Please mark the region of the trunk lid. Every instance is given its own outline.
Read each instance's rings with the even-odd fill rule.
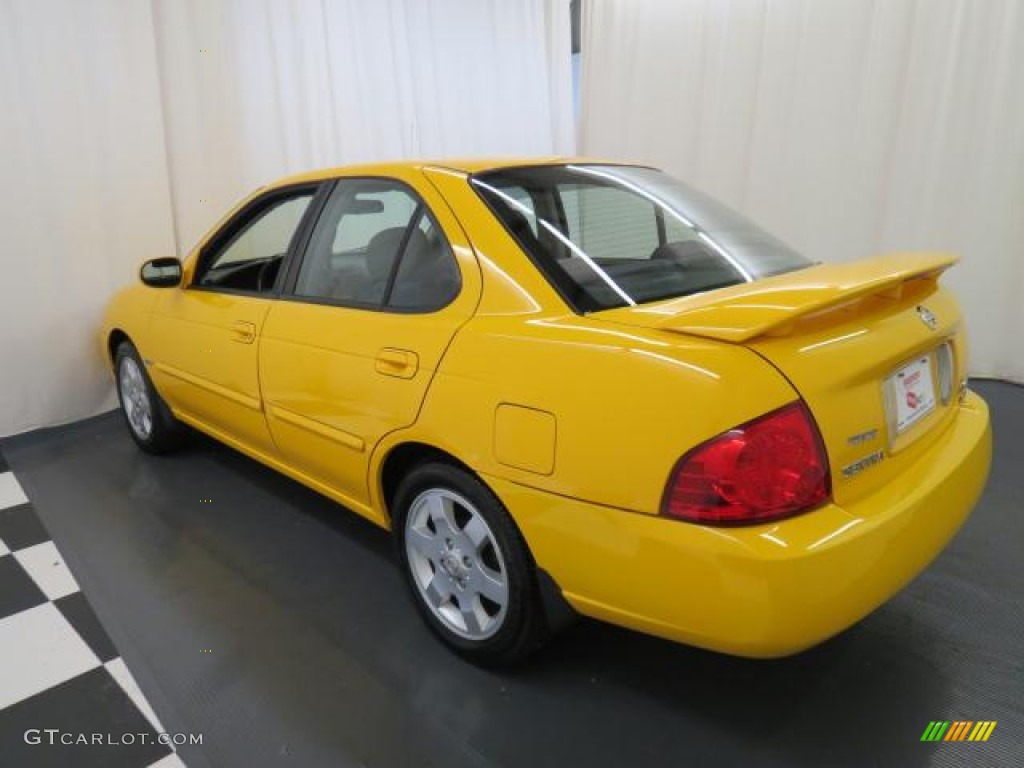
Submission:
[[[804,399],[819,425],[829,457],[834,498],[839,504],[856,500],[890,481],[927,449],[954,418],[958,387],[965,377],[965,349],[960,311],[953,297],[938,285],[938,277],[957,261],[952,255],[907,253],[833,265],[822,265],[698,295],[596,313],[591,317],[676,334],[687,334],[747,346],[778,369]],[[942,382],[948,382],[948,397],[943,399]]]

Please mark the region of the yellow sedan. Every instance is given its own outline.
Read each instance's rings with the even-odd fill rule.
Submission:
[[[582,614],[681,642],[754,658],[796,653],[850,626],[894,594],[937,556],[967,517],[984,486],[991,458],[987,406],[966,386],[966,339],[957,303],[938,281],[955,260],[943,254],[898,254],[835,266],[809,260],[710,198],[652,168],[580,160],[549,160],[386,164],[328,170],[290,178],[258,191],[225,216],[185,259],[159,258],[142,265],[139,283],[112,298],[101,334],[130,434],[142,449],[158,454],[178,445],[187,424],[288,475],[396,534],[398,558],[414,602],[438,637],[478,663],[510,663],[534,651],[568,616]]]

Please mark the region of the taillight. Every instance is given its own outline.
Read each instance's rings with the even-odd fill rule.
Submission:
[[[671,474],[662,503],[662,514],[679,519],[706,524],[753,524],[796,514],[816,506],[828,499],[830,493],[828,461],[820,435],[811,415],[804,404],[798,401],[731,430],[699,446],[681,458]]]

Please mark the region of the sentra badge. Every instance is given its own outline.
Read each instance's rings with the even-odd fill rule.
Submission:
[[[845,478],[850,478],[860,473],[865,470],[874,466],[881,462],[884,458],[884,451],[877,451],[853,463],[842,469],[842,473]]]

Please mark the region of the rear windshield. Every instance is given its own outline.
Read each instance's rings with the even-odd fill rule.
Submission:
[[[473,186],[537,266],[577,312],[588,312],[638,304],[693,294],[807,267],[812,263],[734,211],[659,171],[643,167],[599,165],[566,165],[511,168],[474,175]]]

